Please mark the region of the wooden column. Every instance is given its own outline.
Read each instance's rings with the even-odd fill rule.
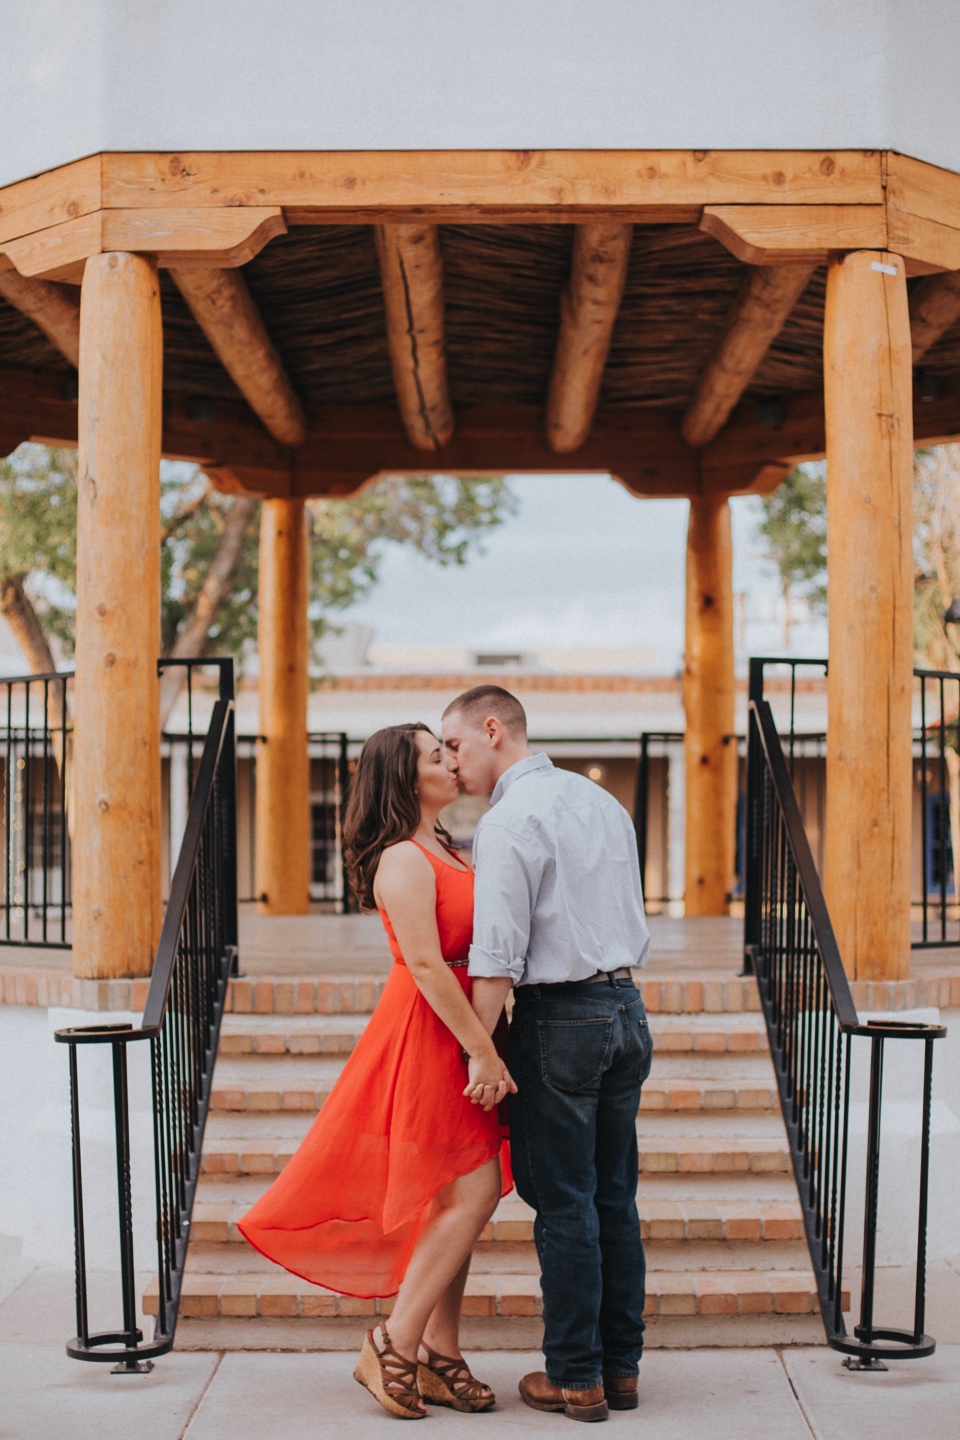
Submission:
[[[845,966],[855,978],[898,978],[910,973],[912,599],[913,595],[912,524],[913,457],[910,324],[904,263],[897,255],[859,250],[833,262],[829,267],[824,332],[826,448],[827,452],[829,648],[825,893]]]
[[[308,914],[310,874],[309,760],[307,747],[309,545],[304,500],[271,499],[263,502],[260,528],[259,593],[260,733],[266,738],[257,751],[255,836],[256,850],[256,885],[260,913],[275,915]]]
[[[76,662],[74,731],[73,944],[75,974],[90,977],[147,975],[151,971],[161,919],[160,766],[157,665],[160,636],[160,510],[159,469],[161,434],[162,336],[159,288],[155,263],[138,255],[114,252],[88,259],[82,284],[80,324]]]
[[[734,874],[737,779],[737,754],[734,740],[734,662],[731,517],[728,499],[723,495],[691,498],[686,563],[686,636],[684,675],[686,795],[685,806],[685,911],[687,916],[725,915]]]

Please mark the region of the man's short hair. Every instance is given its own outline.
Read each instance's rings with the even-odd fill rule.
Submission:
[[[491,716],[499,720],[506,730],[527,736],[527,718],[522,705],[514,695],[502,687],[488,684],[475,687],[465,692],[449,704],[443,713],[443,719],[456,712],[461,713],[471,722],[478,723]]]

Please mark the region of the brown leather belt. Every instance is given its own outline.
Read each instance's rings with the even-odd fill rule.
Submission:
[[[621,967],[611,972],[598,972],[582,980],[555,983],[537,982],[529,986],[530,990],[535,988],[541,991],[547,991],[552,994],[569,990],[579,989],[582,985],[591,985],[613,980],[632,980],[632,970],[628,967]],[[517,996],[521,995],[528,986],[519,986],[516,992]]]

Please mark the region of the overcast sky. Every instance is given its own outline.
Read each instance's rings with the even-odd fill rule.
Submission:
[[[683,646],[684,558],[688,504],[683,500],[638,500],[607,476],[549,476],[512,477],[509,483],[519,502],[519,512],[484,541],[484,553],[473,556],[463,568],[442,569],[396,547],[384,559],[381,582],[372,594],[343,617],[373,626],[375,641],[386,644],[458,644],[484,649],[534,649],[540,646],[641,646],[656,651],[654,671],[671,674],[680,666]],[[743,653],[782,653],[777,580],[755,533],[759,502],[744,498],[732,501],[735,563],[734,589],[746,593]],[[795,624],[791,649],[796,654],[826,654],[826,623]]]

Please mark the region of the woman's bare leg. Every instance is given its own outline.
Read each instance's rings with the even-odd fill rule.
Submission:
[[[495,1158],[480,1168],[448,1184],[436,1197],[437,1211],[420,1236],[395,1303],[388,1326],[393,1347],[407,1359],[414,1359],[431,1318],[440,1303],[443,1321],[430,1331],[435,1350],[450,1344],[452,1307],[456,1303],[456,1318],[459,1322],[459,1307],[473,1246],[497,1205],[501,1190],[499,1160]],[[458,1355],[458,1344],[442,1353]],[[378,1328],[374,1339],[379,1346],[382,1339]]]
[[[463,1295],[470,1268],[472,1256],[468,1254],[456,1275],[441,1295],[424,1329],[423,1342],[436,1352],[451,1358],[461,1358],[459,1343],[459,1332]]]

